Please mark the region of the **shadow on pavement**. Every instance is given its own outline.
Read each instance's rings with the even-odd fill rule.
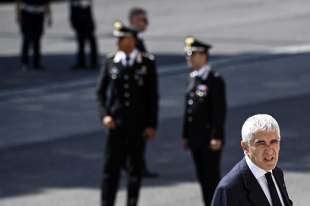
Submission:
[[[10,56],[0,57],[0,90],[32,88],[32,87],[43,86],[50,83],[58,83],[67,82],[73,80],[77,80],[87,78],[92,78],[96,79],[98,75],[99,71],[97,70],[89,70],[73,71],[69,68],[74,64],[75,60],[75,54],[48,54],[43,56],[42,63],[45,67],[45,71],[37,71],[31,70],[27,72],[20,71],[20,56]],[[181,54],[169,54],[162,53],[158,54],[155,54],[159,70],[161,66],[165,66],[185,63],[185,57]],[[228,56],[222,55],[216,55],[212,57],[212,60],[215,60],[228,58]],[[102,56],[100,59],[103,61],[106,56]]]
[[[0,150],[0,180],[1,184],[0,191],[0,198],[37,193],[48,188],[99,188],[105,138],[103,129],[91,133],[83,134],[43,143],[13,147]],[[275,116],[278,120],[281,128],[283,137],[280,164],[285,170],[301,172],[310,172],[310,165],[306,162],[310,157],[310,152],[307,146],[309,144],[307,122],[299,118],[304,118],[304,110],[310,103],[310,95],[277,100],[243,106],[234,108],[230,108],[227,124],[227,141],[223,157],[222,167],[224,174],[238,161],[242,158],[242,152],[239,148],[240,134],[241,123],[250,115],[256,113],[269,113]],[[155,141],[148,145],[148,158],[150,167],[152,170],[160,172],[160,179],[146,180],[143,187],[166,186],[188,182],[196,182],[192,162],[188,153],[182,150],[180,143],[180,134],[181,118],[168,118],[160,123],[159,138]],[[124,184],[120,187],[124,190]]]

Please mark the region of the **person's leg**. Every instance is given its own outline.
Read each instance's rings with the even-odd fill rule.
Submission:
[[[140,137],[137,137],[142,140],[141,141],[137,141],[133,143],[129,143],[128,158],[128,178],[127,199],[127,206],[137,206],[138,204],[139,194],[142,180],[142,176],[143,156],[143,147],[144,143],[142,139],[144,138]]]
[[[94,34],[95,33],[91,33],[89,37],[90,51],[90,57],[91,65],[90,65],[92,69],[96,69],[98,65],[98,54],[96,38]]]
[[[119,183],[120,173],[120,169],[125,159],[126,154],[124,144],[121,140],[121,132],[114,130],[115,131],[110,131],[107,142],[106,146],[104,164],[103,170],[103,174],[101,186],[101,206],[113,206],[115,202],[116,195]]]
[[[21,59],[22,69],[25,70],[29,69],[29,54],[30,40],[29,36],[28,36],[25,34],[23,34],[22,41],[21,55]]]
[[[44,69],[41,63],[41,36],[38,36],[34,38],[33,43],[33,64],[34,68],[40,70]]]
[[[33,29],[32,33],[33,51],[33,63],[34,69],[43,69],[43,67],[41,63],[41,40],[43,33],[44,22],[44,18],[43,14],[38,14],[33,17],[33,21],[32,22],[33,24],[32,31]]]
[[[77,49],[76,64],[71,68],[74,70],[84,69],[86,67],[85,60],[85,35],[83,35],[77,28],[76,32],[76,36],[77,44],[78,48]]]
[[[27,16],[28,14],[22,11],[21,16],[20,28],[22,36],[21,56],[21,66],[23,71],[25,71],[29,69],[29,52],[31,41],[30,34],[29,30],[31,29],[29,26],[29,17]]]
[[[209,175],[208,177],[208,170],[211,168],[207,167],[211,164],[208,161],[208,157],[206,157],[207,153],[209,153],[204,151],[209,149],[207,148],[205,148],[203,149],[191,151],[194,162],[196,174],[198,180],[200,185],[203,199],[204,203],[205,206],[210,206],[212,198],[211,193],[213,186],[211,186],[211,181],[213,181]]]
[[[77,37],[78,39],[78,65],[83,66],[81,67],[85,67],[86,66],[85,61],[85,35],[80,34],[79,33]]]
[[[206,206],[212,205],[211,204],[212,198],[217,185],[220,180],[220,165],[221,151],[212,151],[206,148],[202,153],[203,157],[202,168],[203,175],[202,186],[204,197],[204,201]]]

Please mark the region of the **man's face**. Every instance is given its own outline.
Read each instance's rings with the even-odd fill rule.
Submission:
[[[195,70],[200,68],[207,63],[207,54],[206,54],[202,52],[193,52],[192,55],[188,56],[188,54],[186,57],[188,66]]]
[[[241,145],[243,149],[248,156],[257,166],[266,171],[273,170],[276,166],[278,161],[280,148],[280,139],[277,134],[276,132],[259,132],[254,135],[254,137],[249,144],[247,143],[241,142]]]
[[[122,37],[118,38],[118,42],[117,42],[119,50],[126,52],[131,52],[135,47],[135,38],[131,36],[124,36],[126,37]]]
[[[148,19],[146,15],[144,14],[138,14],[140,15],[136,15],[131,18],[131,24],[134,28],[140,32],[144,32],[147,28],[148,24]]]

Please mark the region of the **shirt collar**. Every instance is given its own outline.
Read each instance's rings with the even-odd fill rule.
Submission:
[[[113,60],[115,64],[116,63],[122,62],[123,65],[127,64],[126,63],[126,53],[122,51],[117,51],[115,55]],[[130,59],[129,61],[130,65],[133,65],[134,61],[137,59],[138,62],[141,62],[141,58],[137,49],[134,49],[129,55]]]
[[[257,179],[261,178],[263,176],[268,172],[273,172],[271,171],[266,171],[256,165],[252,161],[247,155],[245,155],[245,159],[248,166],[251,171],[255,177]]]
[[[204,65],[204,66],[199,69],[194,71],[190,73],[190,75],[192,78],[197,77],[201,77],[202,79],[206,79],[208,76],[211,69],[211,66],[207,64]]]

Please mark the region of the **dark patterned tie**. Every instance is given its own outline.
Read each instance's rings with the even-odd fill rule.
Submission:
[[[126,67],[130,67],[130,57],[127,53],[125,59],[126,63]]]
[[[276,187],[271,175],[272,175],[271,172],[267,172],[265,175],[265,176],[267,180],[269,190],[272,201],[272,205],[275,206],[282,206],[282,205],[277,192]]]

